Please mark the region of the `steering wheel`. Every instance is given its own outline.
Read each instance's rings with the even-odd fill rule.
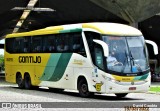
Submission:
[[[112,66],[123,66],[123,63],[121,62],[114,62],[114,65]]]

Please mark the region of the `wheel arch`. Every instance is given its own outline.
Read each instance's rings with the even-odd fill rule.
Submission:
[[[25,72],[24,74],[24,78],[26,75],[30,75],[29,76],[31,75],[27,72]]]
[[[78,85],[79,81],[83,79],[87,82],[89,92],[90,90],[90,83],[86,76],[84,75],[79,75],[77,78],[76,85],[77,91],[78,89]]]

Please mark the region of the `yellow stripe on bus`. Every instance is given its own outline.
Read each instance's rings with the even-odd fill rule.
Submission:
[[[119,76],[113,75],[112,75],[115,79],[115,80],[123,82],[130,82],[134,80],[134,77]]]

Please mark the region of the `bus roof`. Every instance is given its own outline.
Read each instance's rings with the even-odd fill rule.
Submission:
[[[127,25],[115,23],[102,23],[99,22],[95,23],[87,23],[71,24],[67,25],[53,26],[42,29],[32,31],[28,32],[17,33],[9,34],[5,37],[7,38],[14,37],[31,36],[38,35],[55,34],[59,33],[74,32],[83,31],[81,30],[88,31],[92,31],[97,32],[102,34],[118,36],[141,36],[142,34],[139,30],[133,27]]]

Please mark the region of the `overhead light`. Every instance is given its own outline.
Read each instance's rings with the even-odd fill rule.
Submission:
[[[56,11],[56,10],[49,8],[33,8],[32,11],[38,11],[51,12]]]
[[[24,10],[24,11],[20,19],[26,19],[30,12],[30,10]]]
[[[13,31],[13,33],[16,33],[19,29],[20,28],[16,26]]]
[[[24,11],[20,19],[16,25],[13,31],[13,33],[17,32],[22,25],[24,21],[28,16],[30,13],[32,8],[34,7],[38,0],[30,0],[27,6],[27,8],[19,7],[21,8],[17,7],[16,7],[11,10],[19,9],[17,10],[22,10],[23,8]]]
[[[30,2],[28,4],[29,8],[31,5],[33,7],[36,3],[38,0],[30,0]]]
[[[27,8],[23,7],[13,7],[15,8],[10,9],[14,11],[15,10],[25,10]]]
[[[24,21],[21,20],[20,22],[19,20],[16,26],[21,26],[22,25]]]
[[[33,8],[29,9],[24,7],[13,7],[15,8],[10,9],[14,11],[19,10],[25,10],[38,11],[50,12],[57,11],[51,8]]]

